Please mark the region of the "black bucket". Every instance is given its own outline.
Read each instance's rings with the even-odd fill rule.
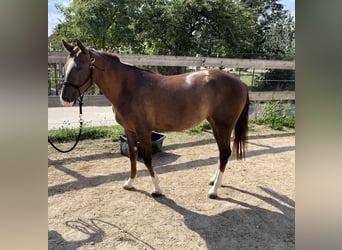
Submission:
[[[152,154],[162,151],[162,146],[163,142],[166,137],[164,134],[158,132],[152,131],[151,137],[152,143]],[[126,135],[121,135],[120,138],[120,150],[122,155],[129,156],[129,149]],[[139,145],[139,141],[138,144],[138,156],[141,157],[142,157],[142,151]]]

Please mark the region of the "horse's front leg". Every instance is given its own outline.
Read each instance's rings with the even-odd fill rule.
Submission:
[[[136,172],[137,172],[136,168],[136,164],[138,155],[137,140],[136,133],[125,130],[125,133],[126,135],[129,148],[129,154],[131,169],[130,176],[129,178],[125,183],[123,187],[124,187],[124,189],[130,190],[134,188],[134,186],[133,186],[136,176]]]
[[[152,192],[152,196],[161,196],[162,192],[159,186],[159,179],[152,164],[152,146],[151,135],[151,131],[143,133],[141,136],[138,135],[141,148],[143,152],[143,157],[146,168],[147,167],[151,177],[154,188]]]

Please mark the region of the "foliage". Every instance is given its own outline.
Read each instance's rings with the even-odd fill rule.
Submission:
[[[221,0],[215,1],[198,1],[194,0],[186,1],[176,0],[170,2],[170,7],[163,13],[166,17],[157,21],[162,25],[157,30],[149,29],[151,33],[145,38],[155,41],[156,35],[161,37],[157,40],[162,42],[152,49],[157,49],[156,54],[178,55],[191,56],[199,55],[206,56],[214,56],[225,57],[229,54],[233,54],[242,50],[248,51],[253,41],[254,25],[250,18],[253,10],[243,7],[234,1]],[[150,27],[153,27],[153,19],[149,18],[151,20]]]
[[[257,39],[254,45],[254,51],[255,57],[267,59],[293,59],[295,52],[295,27],[294,18],[284,7],[279,0],[241,0],[240,2],[246,6],[255,10],[254,20],[256,24]]]
[[[108,34],[108,32],[114,23],[113,22],[117,16],[118,12],[122,9],[118,6],[123,6],[123,1],[101,0],[83,1],[85,0],[73,0],[70,6],[66,7],[62,7],[61,5],[56,5],[56,7],[65,17],[65,22],[58,26],[56,31],[59,42],[63,39],[73,41],[77,38],[92,47],[104,48]],[[121,16],[125,13],[120,13],[119,16]]]
[[[210,131],[211,129],[211,127],[208,121],[206,120],[204,120],[204,121],[195,127],[188,130],[192,132],[197,132],[197,133],[201,132]]]
[[[266,104],[264,111],[264,112],[261,118],[257,118],[256,120],[252,121],[259,125],[262,124],[266,125],[276,130],[282,130],[283,128],[284,127],[295,128],[295,115],[290,113],[291,102],[288,102],[284,104],[280,101],[271,101]]]
[[[277,1],[270,0],[248,1],[221,0],[211,1],[187,0],[189,1],[177,0],[168,1],[162,0],[134,0],[130,1],[116,0],[73,0],[70,6],[64,7],[57,5],[58,10],[64,15],[66,21],[55,28],[56,39],[51,42],[52,49],[62,49],[61,40],[73,41],[77,38],[92,47],[126,53],[164,55],[171,55],[194,56],[198,55],[216,57],[254,57],[259,53],[267,54],[272,53],[282,56],[294,54],[294,21]]]
[[[252,91],[294,91],[295,89],[295,70],[294,70],[293,70],[271,69],[273,70],[268,70],[268,71],[257,76],[254,82],[254,84],[251,88]]]
[[[213,0],[133,0],[129,1],[119,0],[73,0],[69,6],[55,5],[66,20],[54,29],[55,37],[49,44],[51,50],[63,50],[61,39],[72,42],[77,38],[90,47],[125,53],[160,55],[224,57],[231,58],[293,59],[295,54],[295,27],[294,18],[284,7],[279,0]],[[255,80],[257,80],[252,90],[294,90],[294,81],[288,82],[271,82],[275,80],[294,80],[294,71],[270,70]],[[184,67],[173,67],[153,66],[151,69],[165,75],[185,73],[188,69]],[[87,94],[100,94],[98,87],[94,86],[88,90]]]

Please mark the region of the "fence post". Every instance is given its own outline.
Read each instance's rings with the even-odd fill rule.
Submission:
[[[55,78],[55,93],[58,97],[57,79],[57,65],[58,64],[54,63]]]
[[[255,68],[253,68],[252,75],[251,89],[253,89],[254,85],[254,80],[255,72]]]

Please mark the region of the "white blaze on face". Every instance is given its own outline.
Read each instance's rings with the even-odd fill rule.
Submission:
[[[65,73],[65,78],[66,80],[68,76],[73,68],[76,67],[76,64],[73,57],[71,60],[69,60]]]
[[[65,79],[64,77],[65,81],[68,77],[68,76],[73,68],[76,67],[76,64],[73,58],[68,62],[65,72]],[[62,97],[62,91],[60,94],[60,100],[63,106],[70,107],[72,107],[74,103],[75,102],[68,102],[63,100]]]
[[[187,75],[186,78],[186,83],[189,85],[191,85],[195,82],[196,78],[201,77],[201,76],[204,77],[204,81],[207,82],[208,80],[209,73],[208,70],[204,70],[202,71],[194,72]]]

